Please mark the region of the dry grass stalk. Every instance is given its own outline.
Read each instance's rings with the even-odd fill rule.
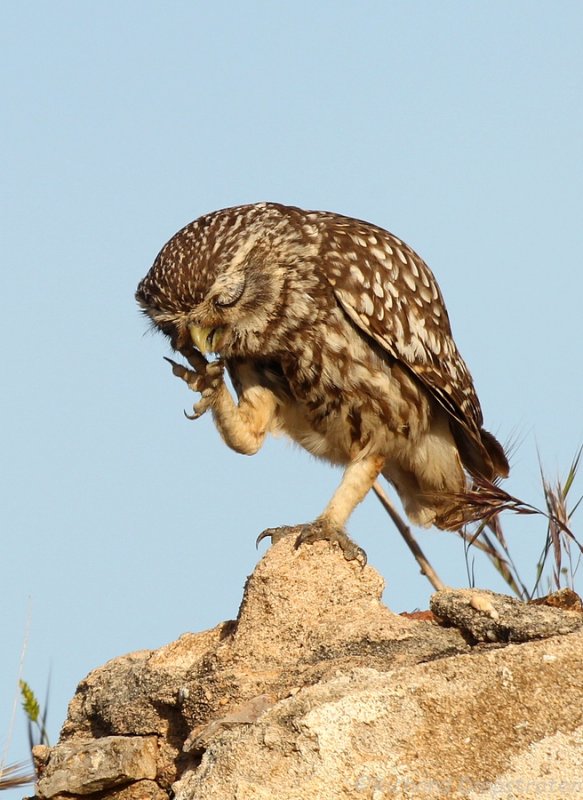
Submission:
[[[437,591],[447,588],[427,559],[409,527],[401,517],[384,491],[378,482],[375,482],[373,486],[375,492],[379,500],[391,518],[420,567],[421,573],[425,575],[435,590]]]
[[[583,445],[576,454],[564,485],[559,479],[554,486],[545,477],[541,469],[542,484],[546,510],[542,510],[513,496],[494,483],[484,479],[475,479],[470,490],[449,497],[453,502],[450,522],[452,530],[463,539],[468,559],[469,547],[475,547],[486,555],[509,587],[516,595],[524,600],[530,600],[535,596],[551,549],[555,558],[549,590],[560,590],[562,580],[572,589],[575,574],[579,566],[583,552],[583,547],[571,531],[571,521],[573,514],[583,499],[579,499],[570,510],[567,505],[567,499],[574,482],[583,454]],[[533,589],[529,590],[520,576],[509,549],[500,521],[500,514],[504,511],[511,511],[519,515],[542,516],[547,519],[547,535],[544,548],[538,563],[536,580]],[[410,529],[398,513],[378,483],[374,483],[374,490],[419,564],[423,573],[435,589],[444,588],[443,584],[423,553]],[[574,546],[579,552],[575,562],[572,551]],[[475,529],[468,529],[468,524],[476,524]],[[472,579],[468,563],[468,573],[471,583]],[[569,567],[562,566],[565,559]]]
[[[0,791],[19,788],[30,784],[35,781],[35,775],[30,771],[30,767],[26,762],[7,765],[0,768]]]

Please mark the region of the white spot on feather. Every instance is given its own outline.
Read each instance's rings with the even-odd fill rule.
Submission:
[[[257,232],[247,237],[241,244],[231,260],[229,266],[231,269],[241,265],[246,259],[249,254],[258,241],[262,236],[262,231],[257,231]]]
[[[358,245],[362,247],[367,247],[367,243],[365,239],[361,236],[353,233],[350,238]]]
[[[353,278],[362,286],[366,284],[365,277],[360,268],[353,264],[350,264],[350,273]]]
[[[426,338],[427,333],[425,329],[425,319],[421,317],[414,313],[408,313],[407,318],[411,332],[415,336],[424,339]]]
[[[426,303],[430,303],[433,300],[430,290],[424,286],[419,286],[418,291],[421,297]]]
[[[416,283],[412,275],[407,271],[403,271],[402,276],[404,281],[409,289],[414,292],[416,289]]]
[[[371,255],[381,261],[387,261],[388,255],[386,251],[377,247],[371,247],[369,251]]]
[[[399,259],[402,263],[406,265],[407,261],[406,257],[400,248],[396,248],[397,255]]]
[[[432,331],[428,331],[428,343],[431,350],[435,355],[440,355],[441,351],[441,339],[435,335]]]
[[[361,308],[368,317],[373,316],[374,312],[374,306],[370,296],[366,294],[361,294]]]
[[[393,319],[394,323],[394,327],[395,337],[399,343],[403,343],[404,339],[404,330],[401,321],[397,315]]]

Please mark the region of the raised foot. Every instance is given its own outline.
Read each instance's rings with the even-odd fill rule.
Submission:
[[[205,413],[212,406],[218,391],[222,388],[224,365],[222,361],[208,362],[197,350],[192,353],[183,353],[193,368],[189,369],[167,357],[163,358],[171,365],[173,374],[183,380],[193,392],[201,392],[201,398],[193,407],[193,414],[184,413],[186,417],[192,420],[197,419]]]
[[[315,522],[297,525],[266,529],[257,537],[256,546],[265,538],[270,538],[273,545],[285,536],[296,535],[295,549],[304,544],[310,544],[322,540],[338,544],[342,551],[345,559],[349,561],[357,560],[364,567],[368,561],[365,551],[349,538],[345,530],[324,520],[316,520]]]

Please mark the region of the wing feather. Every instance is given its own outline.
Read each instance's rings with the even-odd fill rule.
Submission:
[[[427,388],[434,397],[477,443],[481,444],[480,432],[483,422],[482,412],[469,371],[454,342],[444,301],[431,270],[411,248],[388,232],[367,223],[341,218],[327,220],[325,243],[325,257],[330,263],[326,273],[338,303],[350,320],[393,358],[406,365]]]

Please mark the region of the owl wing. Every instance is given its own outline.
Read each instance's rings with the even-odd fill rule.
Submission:
[[[351,229],[348,222],[342,222],[328,238],[325,257],[329,262],[327,278],[333,289],[337,302],[356,327],[369,336],[390,356],[407,366],[435,398],[481,447],[480,431],[483,421],[481,408],[473,386],[472,378],[453,340],[448,316],[440,290],[431,271],[425,263],[411,248],[384,230],[362,223],[362,228]]]

